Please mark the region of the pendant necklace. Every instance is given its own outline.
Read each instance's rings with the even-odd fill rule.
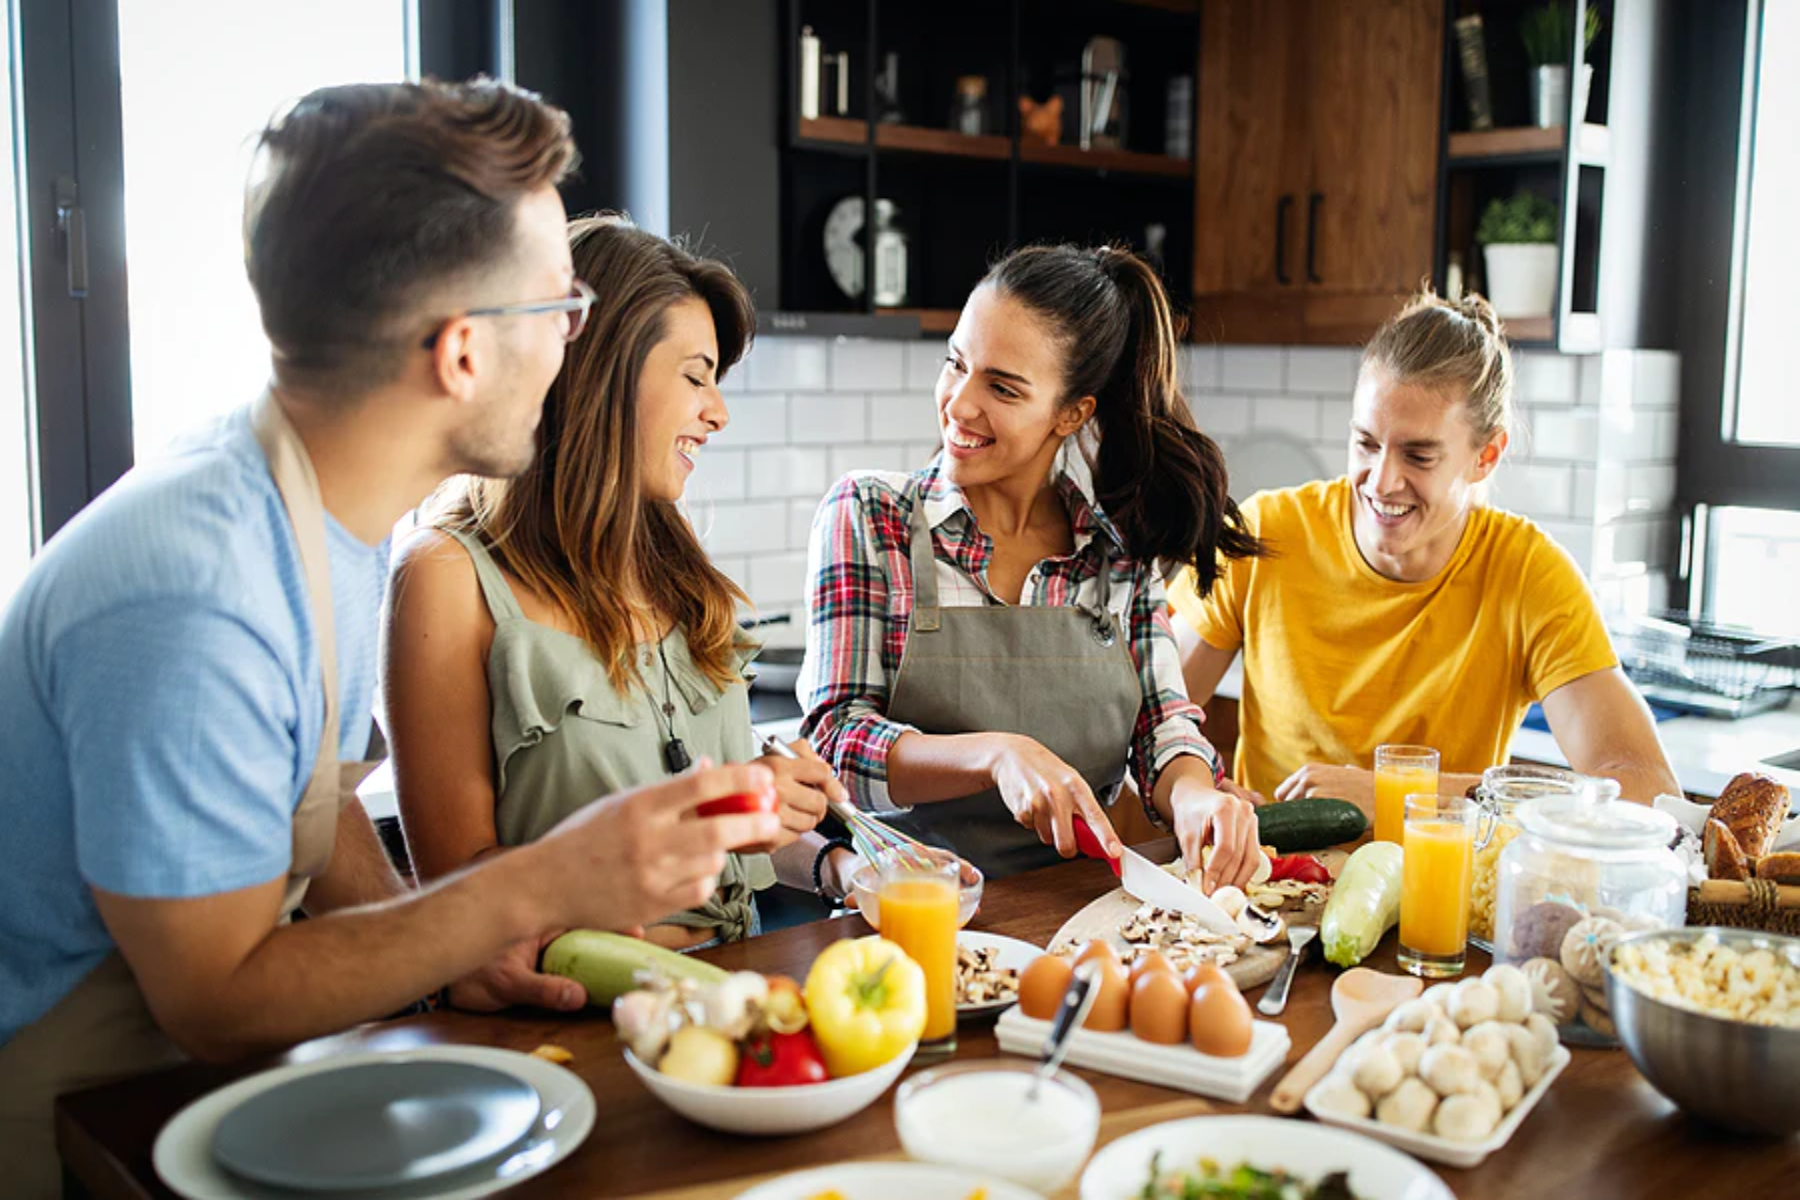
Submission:
[[[664,676],[664,701],[661,708],[667,733],[667,740],[662,752],[668,772],[672,775],[679,775],[692,765],[692,760],[685,745],[675,734],[673,724],[676,707],[673,702],[671,677],[666,655],[666,637],[657,644]]]

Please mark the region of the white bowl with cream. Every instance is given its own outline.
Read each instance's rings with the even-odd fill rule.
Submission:
[[[1036,1063],[994,1058],[953,1063],[917,1074],[898,1087],[894,1104],[896,1128],[905,1151],[915,1160],[988,1173],[1048,1194],[1074,1180],[1095,1144],[1101,1107],[1091,1088],[1078,1078],[1061,1070],[1046,1078],[1036,1098],[1027,1098]]]

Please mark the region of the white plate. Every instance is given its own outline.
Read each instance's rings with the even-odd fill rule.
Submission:
[[[1038,1194],[999,1179],[956,1168],[899,1161],[891,1162],[839,1165],[782,1176],[739,1194],[736,1200],[806,1200],[828,1190],[840,1192],[849,1200],[965,1200],[977,1190],[984,1190],[988,1200],[1038,1200]]]
[[[538,1091],[544,1111],[533,1134],[510,1156],[500,1163],[483,1164],[417,1184],[383,1189],[373,1194],[387,1200],[469,1200],[497,1192],[547,1169],[577,1148],[593,1128],[597,1111],[594,1096],[578,1075],[547,1062],[518,1052],[487,1047],[439,1046],[397,1052],[333,1056],[258,1073],[201,1097],[178,1112],[161,1130],[153,1147],[153,1166],[168,1188],[189,1200],[293,1200],[296,1192],[258,1185],[232,1176],[214,1161],[211,1143],[220,1120],[237,1105],[273,1087],[299,1077],[361,1064],[401,1061],[448,1061],[490,1067],[515,1075]]]
[[[1079,1183],[1081,1200],[1121,1200],[1142,1195],[1153,1155],[1160,1152],[1165,1170],[1195,1164],[1202,1157],[1212,1158],[1226,1169],[1245,1162],[1267,1170],[1283,1169],[1311,1183],[1334,1171],[1349,1171],[1351,1189],[1360,1200],[1454,1200],[1454,1194],[1432,1171],[1400,1153],[1356,1134],[1291,1120],[1257,1116],[1209,1116],[1154,1125],[1110,1143],[1091,1160]]]
[[[996,964],[999,968],[1023,971],[1032,961],[1046,953],[1042,948],[1019,939],[1005,936],[964,930],[957,935],[958,946],[974,950],[996,948],[999,952]],[[979,1004],[957,1003],[957,1011],[960,1018],[988,1014],[1006,1009],[1016,1002],[1016,995],[1013,999],[1000,1000]]]
[[[1488,1139],[1480,1142],[1460,1142],[1433,1135],[1412,1132],[1384,1124],[1372,1118],[1357,1118],[1319,1110],[1312,1100],[1320,1085],[1315,1085],[1304,1098],[1305,1107],[1318,1120],[1379,1139],[1421,1158],[1451,1166],[1473,1168],[1506,1143],[1571,1060],[1573,1054],[1560,1044],[1551,1058],[1549,1067],[1536,1083],[1505,1116]]]

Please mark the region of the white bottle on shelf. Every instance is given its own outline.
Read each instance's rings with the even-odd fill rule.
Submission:
[[[810,26],[804,26],[799,41],[799,112],[802,119],[817,119],[820,114],[820,82],[821,48],[820,40],[813,32]]]

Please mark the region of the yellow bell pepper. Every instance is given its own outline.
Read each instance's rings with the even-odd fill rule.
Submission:
[[[836,941],[814,960],[803,988],[813,1031],[833,1079],[865,1072],[889,1062],[918,1040],[924,1029],[927,1014],[924,972],[897,944],[877,936]]]

